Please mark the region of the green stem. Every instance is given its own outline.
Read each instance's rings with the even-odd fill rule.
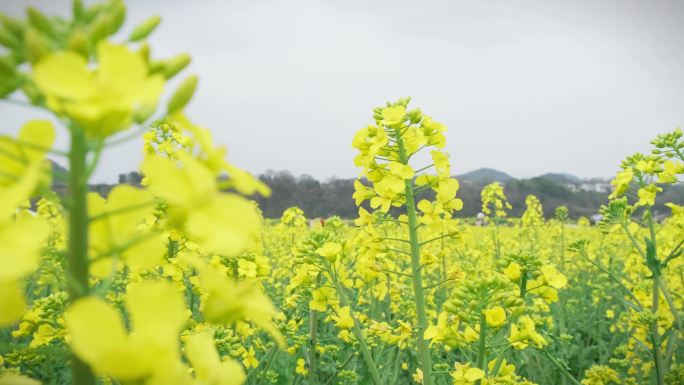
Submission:
[[[524,300],[527,291],[527,287],[528,273],[526,269],[525,268],[522,272],[521,282],[520,287],[520,297]]]
[[[486,357],[486,341],[487,327],[486,318],[484,312],[480,312],[480,320],[479,325],[480,323],[479,339],[478,350],[477,363],[477,367],[483,370],[485,369]]]
[[[265,375],[268,371],[271,365],[274,361],[279,352],[279,346],[275,343],[274,345],[271,349],[268,354],[270,354],[270,358],[268,359],[267,363],[261,372],[259,373],[260,375],[257,380],[255,385],[260,385],[261,381],[265,376]]]
[[[561,222],[561,235],[560,239],[561,243],[560,258],[560,267],[561,273],[565,274],[565,263],[564,265],[565,259],[564,255],[565,247],[565,229],[564,222]]]
[[[660,275],[656,279],[657,283],[660,287],[660,288],[674,318],[676,327],[680,332],[684,332],[684,327],[680,316],[675,304],[670,294],[669,289],[667,285]]]
[[[493,235],[494,244],[495,248],[495,259],[497,262],[500,258],[500,245],[498,237],[498,219],[497,217],[494,221],[494,228],[492,233]]]
[[[510,348],[510,346],[508,346],[500,352],[490,373],[491,376],[496,376],[498,373],[503,362],[505,354]]]
[[[543,353],[548,360],[552,362],[553,365],[557,367],[566,378],[569,379],[572,384],[577,385],[583,385],[570,373],[569,373],[567,369],[547,352],[543,350]]]
[[[82,297],[88,295],[89,264],[88,257],[88,226],[87,203],[86,197],[88,192],[86,173],[87,145],[85,134],[79,127],[72,127],[71,134],[71,148],[69,156],[70,166],[69,181],[69,197],[70,201],[69,220],[68,263],[69,278],[74,281],[69,287],[69,298],[72,303]],[[72,359],[72,376],[74,385],[95,385],[95,378],[87,364],[73,354]]]
[[[632,292],[629,288],[628,288],[622,283],[621,279],[616,276],[607,268],[603,266],[597,262],[593,260],[587,255],[586,250],[580,249],[578,252],[580,256],[584,258],[589,262],[596,267],[601,271],[609,276],[614,282],[618,284],[621,289],[633,300],[635,305],[639,307],[640,311],[643,306],[636,296]]]
[[[440,273],[440,277],[442,282],[447,282],[447,266],[446,255],[444,251],[445,247],[444,238],[442,238],[441,243],[441,250],[440,257],[441,255]],[[444,302],[446,302],[447,296],[447,287],[443,286],[440,290],[439,296],[439,300],[437,304],[437,314],[441,313],[442,307]]]
[[[652,295],[652,301],[651,310],[656,318],[652,327],[653,348],[654,360],[656,373],[657,385],[664,385],[664,372],[663,359],[661,349],[661,342],[658,327],[658,314],[660,294],[659,286],[660,276],[660,267],[653,270]],[[656,234],[651,210],[649,206],[647,219],[650,237],[654,254],[653,258],[658,261],[657,253]]]
[[[657,320],[658,316],[659,300],[659,288],[657,282],[658,277],[654,276],[652,287],[652,300],[651,311],[656,318],[651,328],[651,334],[653,349],[653,354],[656,374],[657,384],[662,385],[664,384],[664,375],[662,357],[660,349],[661,346]]]
[[[316,310],[310,309],[309,320],[309,334],[310,338],[309,345],[309,366],[308,383],[311,385],[317,384],[317,349],[316,351],[317,340],[318,314]],[[320,274],[317,279],[320,285]]]
[[[432,385],[432,368],[431,357],[428,342],[424,337],[424,333],[427,327],[427,318],[424,292],[421,273],[420,258],[420,244],[417,227],[417,218],[412,180],[405,180],[405,193],[408,222],[409,235],[411,246],[411,257],[412,277],[414,292],[414,298],[418,320],[417,341],[421,366],[423,373],[423,385]],[[400,158],[404,164],[408,164],[408,159],[402,138],[397,129],[397,135]]]

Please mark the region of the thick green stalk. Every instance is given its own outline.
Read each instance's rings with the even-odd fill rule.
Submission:
[[[309,323],[310,321],[310,335],[309,358],[309,371],[308,380],[309,384],[313,385],[317,384],[317,352],[316,348],[317,342],[317,328],[318,320],[317,311],[312,309],[310,312]]]
[[[526,269],[523,269],[521,276],[520,292],[519,296],[524,300],[525,296],[526,296],[527,286],[527,282],[528,278]]]
[[[659,279],[660,281],[660,267],[652,271],[653,275],[652,290],[652,301],[651,310],[656,318],[652,327],[653,350],[657,385],[664,385],[664,371],[665,371],[661,349],[661,342],[658,327],[658,314],[660,294]],[[654,254],[653,257],[658,262],[656,236],[655,227],[651,210],[649,209],[647,219],[650,237]]]
[[[86,196],[88,191],[87,178],[87,144],[85,134],[81,129],[74,127],[71,131],[71,147],[69,157],[70,168],[69,179],[69,235],[68,250],[69,298],[72,303],[81,297],[88,295],[89,262],[88,257],[88,227],[87,204]],[[72,354],[72,381],[74,385],[95,385],[95,379],[89,367],[76,356]]]
[[[423,385],[432,385],[432,367],[431,358],[428,341],[424,339],[424,333],[427,327],[427,320],[425,298],[421,273],[420,256],[420,243],[418,233],[418,228],[415,201],[412,180],[405,180],[405,194],[411,254],[412,277],[414,292],[414,299],[418,320],[417,341],[421,366],[423,373]],[[399,150],[399,156],[403,164],[408,164],[408,157],[399,130],[397,130],[397,139]]]
[[[408,221],[409,233],[411,244],[411,256],[412,278],[414,290],[414,298],[418,320],[418,348],[423,374],[423,385],[432,385],[431,373],[432,369],[431,359],[428,341],[424,339],[424,333],[427,327],[427,320],[425,298],[422,280],[420,260],[420,244],[418,235],[416,210],[412,187],[412,181],[406,181],[405,191]]]
[[[440,282],[445,282],[447,279],[447,265],[446,256],[444,252],[445,245],[444,244],[444,238],[442,238],[441,243],[442,243],[441,250]],[[437,303],[437,313],[439,314],[442,310],[442,305],[446,302],[447,298],[447,288],[445,284],[440,290],[439,299]]]
[[[495,249],[495,259],[497,262],[500,258],[501,249],[499,240],[498,235],[499,218],[497,217],[492,221],[494,222],[493,237]]]
[[[653,353],[655,366],[657,385],[664,385],[664,371],[662,359],[660,338],[658,328],[657,316],[658,312],[659,296],[659,289],[655,276],[654,278],[652,288],[652,302],[651,311],[656,317],[651,331],[653,342]]]
[[[561,222],[561,237],[560,235],[561,240],[560,261],[560,267],[561,273],[565,274],[565,266],[564,262],[565,258],[564,256],[565,246],[565,229],[564,222]]]
[[[309,365],[308,384],[313,385],[318,384],[317,377],[318,373],[317,372],[317,349],[316,351],[318,328],[318,314],[316,310],[310,308],[309,319],[309,335],[310,339],[309,344]],[[320,274],[317,281],[320,283]]]
[[[479,325],[480,323],[479,339],[478,350],[477,363],[477,367],[483,370],[485,369],[486,359],[486,343],[487,327],[486,318],[484,312],[481,311]]]

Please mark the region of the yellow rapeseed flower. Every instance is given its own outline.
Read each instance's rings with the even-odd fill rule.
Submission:
[[[132,123],[136,112],[153,110],[163,90],[164,78],[161,74],[151,75],[147,65],[141,55],[130,50],[125,46],[102,42],[97,47],[97,66],[93,71],[84,57],[73,51],[62,51],[50,54],[39,61],[33,70],[33,80],[46,97],[48,107],[60,115],[68,116],[91,137],[104,138],[129,127]]]
[[[506,313],[504,309],[500,306],[496,306],[492,308],[484,310],[485,317],[487,324],[491,327],[497,328],[501,326],[505,323],[506,319]]]
[[[178,361],[179,347],[179,331],[186,321],[185,304],[182,294],[169,283],[149,281],[138,284],[129,288],[125,301],[131,324],[131,333],[127,331],[119,312],[111,305],[96,297],[86,297],[75,302],[68,308],[65,316],[67,327],[71,337],[70,347],[76,355],[91,366],[96,373],[107,375],[122,381],[130,381],[153,377]]]

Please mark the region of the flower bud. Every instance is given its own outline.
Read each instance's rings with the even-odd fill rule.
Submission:
[[[191,75],[183,81],[169,101],[167,105],[167,113],[170,114],[183,109],[188,103],[191,99],[195,91],[198,81],[197,76]]]
[[[88,37],[86,33],[81,30],[77,30],[70,36],[68,46],[69,50],[76,52],[87,58],[89,57]]]
[[[73,0],[72,5],[72,14],[75,20],[82,20],[84,17],[86,13],[86,9],[85,8],[82,0]]]
[[[164,63],[163,73],[166,79],[169,79],[173,77],[182,70],[191,62],[191,58],[188,54],[182,53],[170,59]]]
[[[15,74],[15,69],[16,65],[13,59],[9,56],[0,56],[0,77],[13,77]]]
[[[17,38],[20,39],[24,34],[24,30],[25,28],[23,23],[17,20],[11,18],[3,14],[0,14],[0,20],[6,29]]]
[[[55,32],[52,22],[47,16],[33,7],[29,7],[27,10],[29,23],[35,28],[39,31],[43,32],[49,36],[53,36]]]
[[[138,108],[134,113],[134,121],[139,124],[143,123],[148,120],[157,109],[157,104],[149,104],[147,105],[143,105]]]
[[[10,49],[15,49],[20,46],[20,42],[18,38],[11,33],[7,28],[0,28],[0,45],[1,45]]]
[[[126,9],[123,0],[113,0],[110,6],[109,13],[110,17],[109,30],[109,35],[113,35],[120,29],[124,22],[126,13]]]
[[[91,26],[89,37],[90,42],[94,47],[101,40],[105,38],[111,34],[109,32],[111,28],[111,20],[108,15],[102,14],[104,15],[99,16]]]
[[[129,41],[136,42],[144,39],[148,37],[156,28],[159,24],[162,19],[158,16],[153,16],[144,21],[134,28],[129,37]]]
[[[27,97],[31,103],[35,104],[39,102],[42,97],[42,95],[40,91],[35,85],[32,81],[24,81],[21,86],[22,90]]]
[[[30,27],[26,32],[25,39],[25,52],[27,61],[33,64],[37,62],[52,51],[51,43],[45,38],[45,36],[38,31]]]

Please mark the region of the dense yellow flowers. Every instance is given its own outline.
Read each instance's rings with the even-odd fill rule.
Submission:
[[[506,210],[510,210],[512,207],[506,198],[502,185],[498,182],[494,182],[484,187],[481,192],[482,211],[485,215],[492,216],[495,218],[504,218],[507,214]]]
[[[267,274],[269,268],[257,242],[262,221],[258,208],[243,195],[270,194],[267,186],[225,160],[226,148],[214,144],[210,131],[191,122],[182,111],[196,90],[197,78],[190,75],[170,98],[165,111],[146,136],[143,186],[118,185],[105,197],[89,191],[89,178],[114,136],[136,124],[144,124],[154,115],[166,81],[182,70],[191,60],[184,54],[163,62],[152,59],[145,39],[159,23],[158,17],[147,21],[133,31],[127,44],[107,40],[124,24],[125,7],[120,0],[87,6],[75,0],[72,20],[52,18],[30,7],[26,22],[1,15],[0,44],[8,48],[10,56],[0,56],[0,100],[19,88],[31,105],[51,113],[71,141],[68,152],[51,149],[56,135],[51,121],[35,120],[25,124],[17,138],[0,136],[0,325],[3,336],[0,365],[0,383],[34,383],[18,373],[33,367],[32,375],[47,381],[95,384],[93,374],[106,383],[145,384],[239,385],[247,379],[245,368],[258,367],[257,350],[267,345],[282,349],[286,343],[276,322],[282,317],[264,292],[258,278]],[[48,153],[68,160],[67,193],[63,199],[50,191],[50,163],[45,158]],[[25,343],[25,348],[6,350],[5,336]],[[242,364],[227,356],[242,356]],[[62,363],[52,368],[45,360]]]
[[[360,172],[352,193],[359,212],[354,221],[335,217],[311,222],[297,206],[285,210],[279,220],[265,220],[249,195],[269,196],[269,187],[226,160],[227,149],[215,143],[210,131],[191,120],[183,111],[196,89],[197,76],[187,76],[144,135],[141,185],[118,185],[105,196],[89,190],[88,179],[115,135],[155,116],[165,83],[191,61],[184,53],[165,61],[152,59],[146,39],[161,21],[153,16],[134,29],[125,43],[109,41],[124,23],[125,7],[120,0],[86,6],[76,0],[71,20],[50,17],[33,8],[23,21],[1,16],[0,42],[9,52],[0,58],[0,102],[12,92],[22,92],[29,104],[52,114],[72,143],[66,152],[53,149],[56,133],[50,120],[34,120],[25,124],[17,137],[0,136],[0,385],[50,383],[146,385],[337,384],[383,384],[526,385],[564,382],[583,385],[636,384],[674,385],[683,382],[683,251],[684,208],[677,202],[661,202],[684,173],[684,146],[681,129],[655,138],[651,154],[636,153],[622,161],[598,227],[570,216],[568,208],[557,206],[555,218],[546,218],[539,198],[529,195],[522,218],[512,218],[502,183],[489,184],[480,193],[485,221],[454,217],[463,206],[448,154],[444,151],[446,127],[402,99],[373,109],[373,123],[357,131],[352,142]],[[50,192],[50,154],[69,161],[66,197]],[[672,212],[668,217],[657,211],[662,203]]]

